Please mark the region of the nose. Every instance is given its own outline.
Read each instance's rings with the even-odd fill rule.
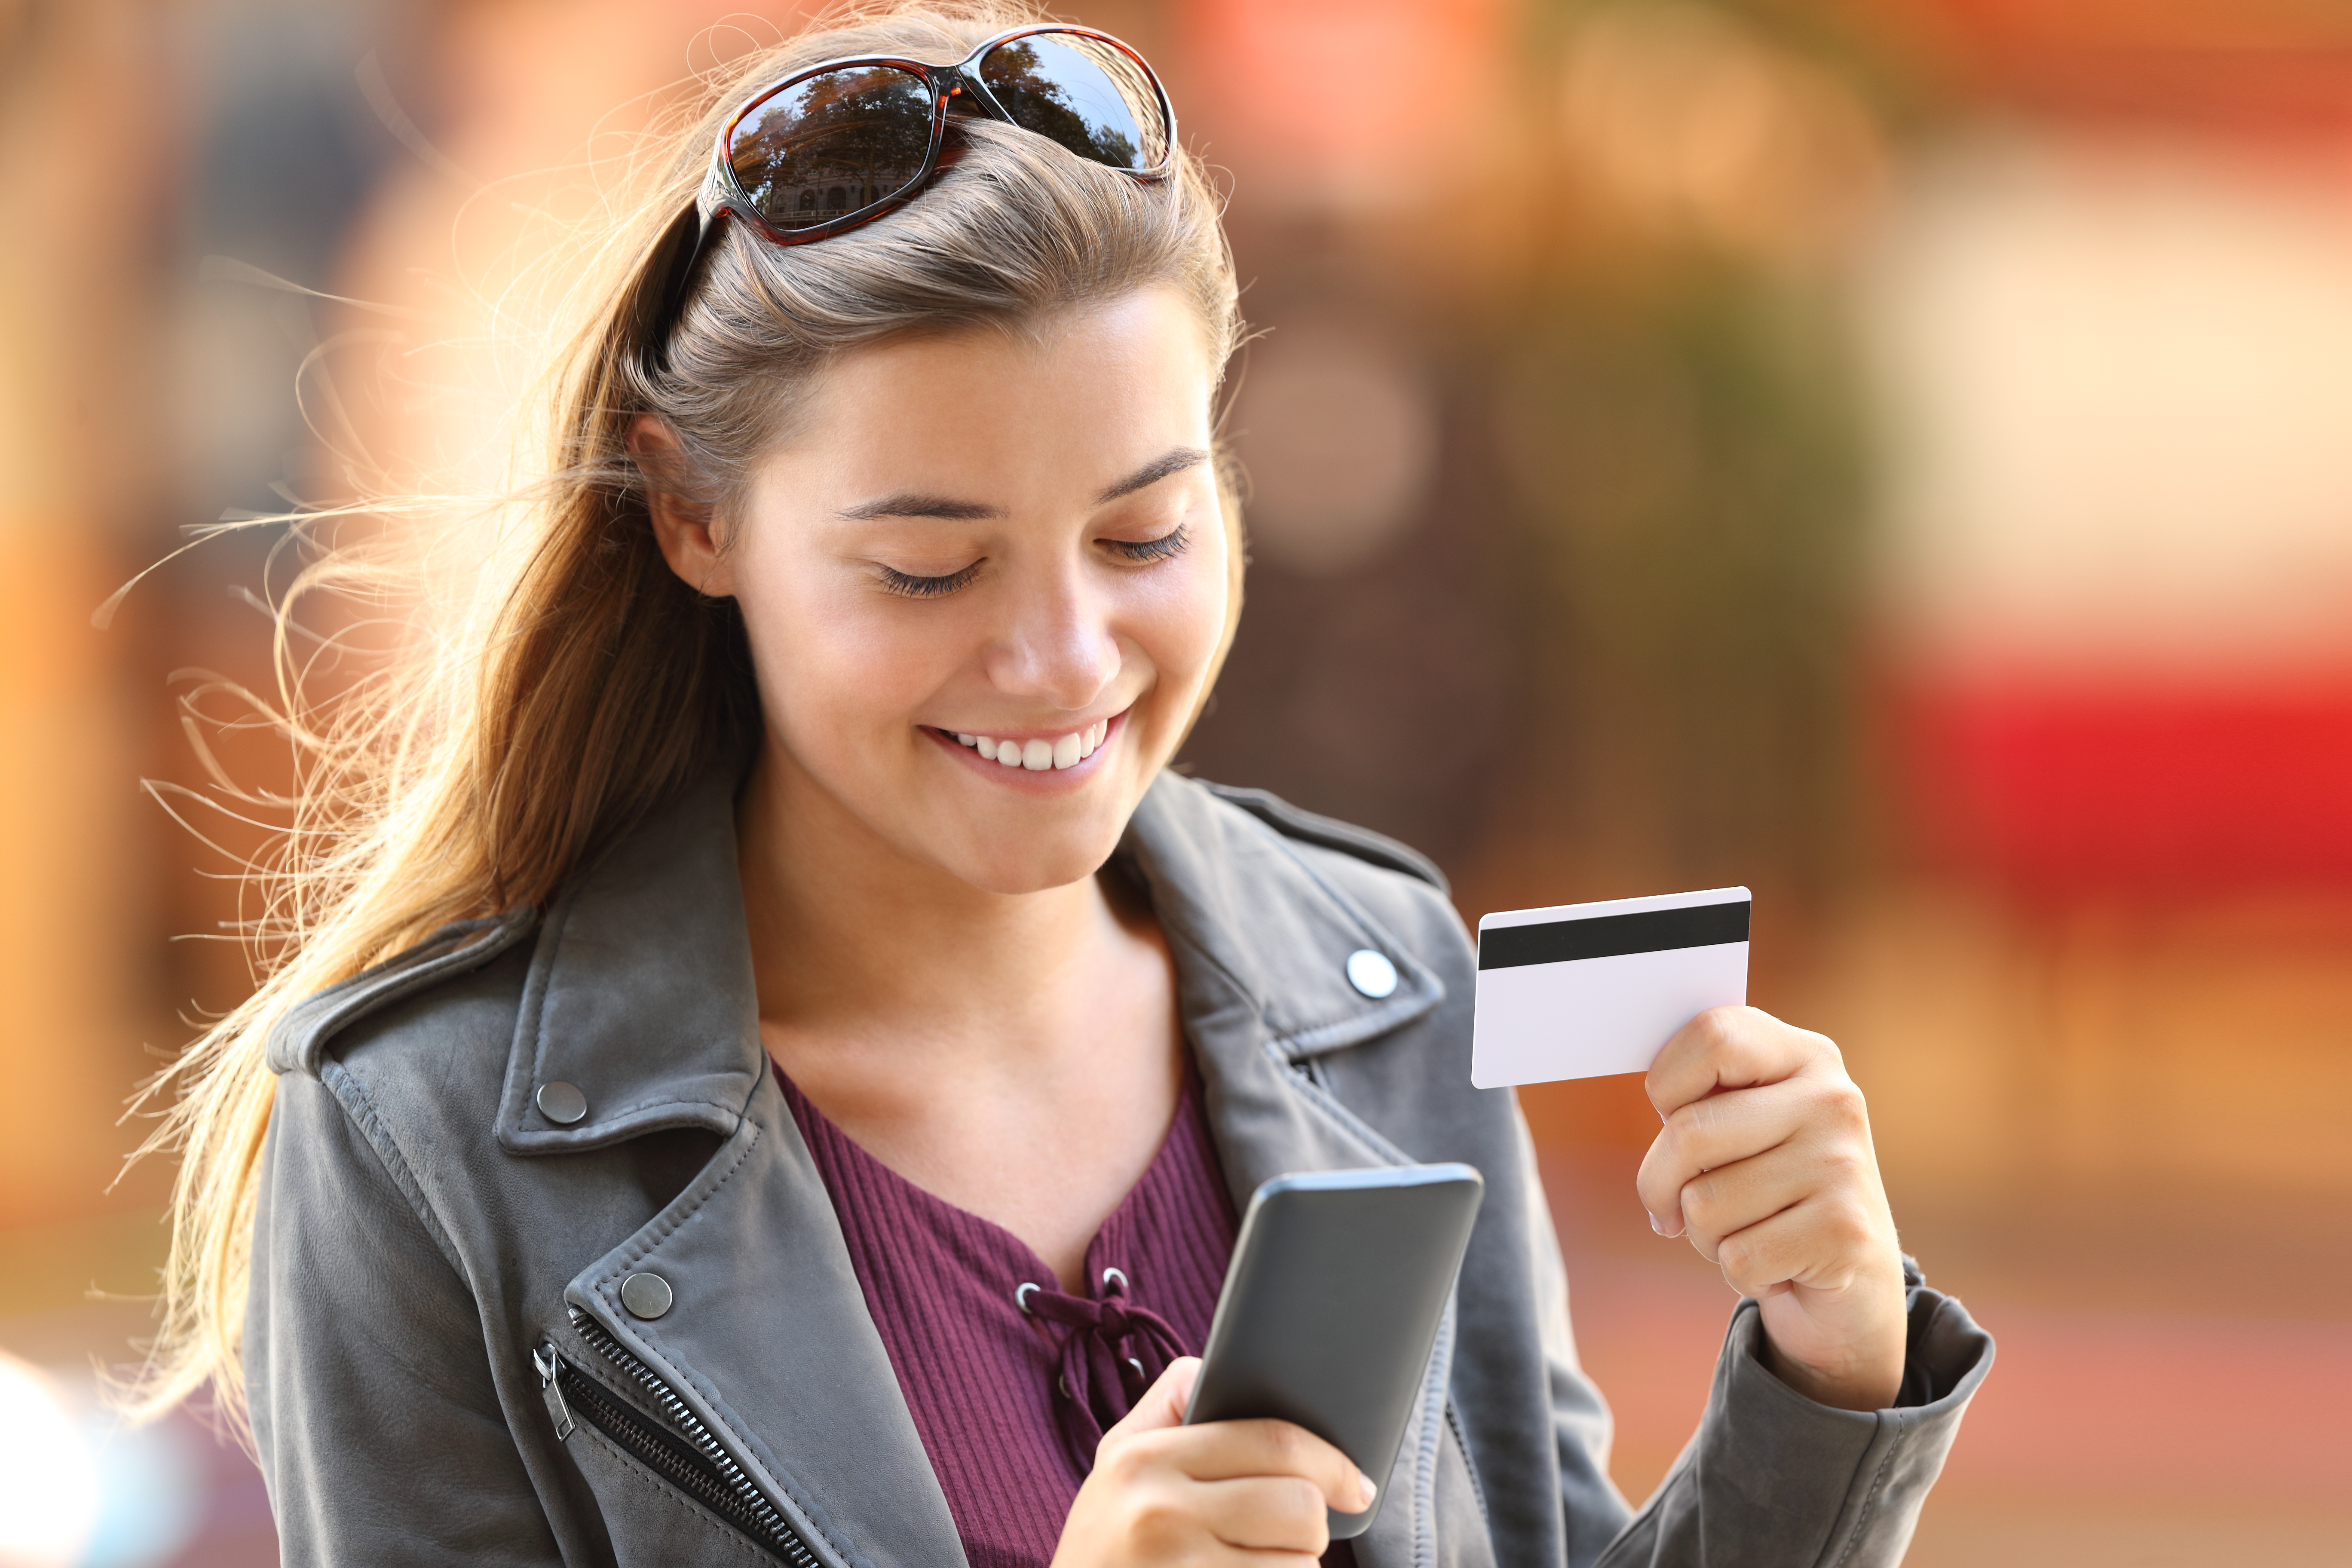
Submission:
[[[1020,585],[1013,599],[1013,621],[990,649],[987,663],[991,683],[1006,694],[1051,708],[1076,712],[1093,704],[1119,672],[1121,649],[1106,610],[1077,571],[1041,572]]]

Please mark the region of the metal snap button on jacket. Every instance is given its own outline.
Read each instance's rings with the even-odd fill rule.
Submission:
[[[663,1276],[649,1272],[636,1272],[626,1277],[621,1286],[620,1298],[623,1307],[633,1316],[641,1320],[656,1320],[666,1314],[673,1304],[673,1289]]]
[[[1397,971],[1390,959],[1376,950],[1364,949],[1354,952],[1347,960],[1346,972],[1351,985],[1365,996],[1376,999],[1387,997],[1394,992],[1398,982]]]
[[[541,1085],[535,1093],[537,1108],[551,1121],[566,1126],[580,1122],[587,1113],[587,1102],[582,1091],[571,1082],[557,1080]]]

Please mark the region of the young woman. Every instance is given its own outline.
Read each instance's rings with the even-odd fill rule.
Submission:
[[[301,947],[192,1060],[164,1394],[209,1380],[247,1405],[289,1562],[375,1563],[1273,1564],[1785,1564],[1895,1563],[1990,1347],[1899,1255],[1860,1097],[1830,1042],[1749,1009],[1708,1014],[1672,1042],[1648,1079],[1664,1123],[1638,1185],[1660,1232],[1688,1235],[1742,1293],[1695,1441],[1638,1515],[1607,1479],[1608,1415],[1574,1359],[1561,1266],[1516,1100],[1468,1085],[1473,952],[1434,869],[1409,849],[1274,800],[1167,773],[1234,632],[1242,558],[1211,416],[1237,315],[1216,205],[1148,68],[1121,45],[994,5],[865,13],[749,61],[680,143],[555,378],[557,441],[528,554],[467,657],[436,664],[421,719],[349,782]],[[1284,1423],[1180,1424],[1243,1199],[1283,1171],[1459,1159],[1484,1171],[1487,1197],[1402,1458],[1378,1478]],[[1361,1507],[1386,1493],[1373,1530],[1332,1548],[1325,1511]]]

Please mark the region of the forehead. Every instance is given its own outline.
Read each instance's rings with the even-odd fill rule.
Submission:
[[[1095,489],[1180,443],[1205,447],[1217,368],[1197,313],[1173,289],[1151,289],[1053,312],[1015,328],[979,325],[896,337],[845,353],[822,374],[777,461],[827,488],[1034,483],[1041,468],[1076,487]]]
[[[1089,516],[1118,484],[1178,447],[1213,447],[1212,405],[1218,371],[1196,313],[1174,289],[1142,289],[1045,316],[1020,329],[970,327],[900,336],[844,353],[813,385],[789,436],[762,462],[752,479],[751,511],[846,528],[846,517],[887,496],[911,494],[1009,517]]]

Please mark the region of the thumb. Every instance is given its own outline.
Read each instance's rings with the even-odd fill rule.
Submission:
[[[1173,1361],[1130,1410],[1129,1414],[1104,1435],[1106,1440],[1115,1436],[1181,1426],[1202,1366],[1201,1358],[1186,1356]]]

